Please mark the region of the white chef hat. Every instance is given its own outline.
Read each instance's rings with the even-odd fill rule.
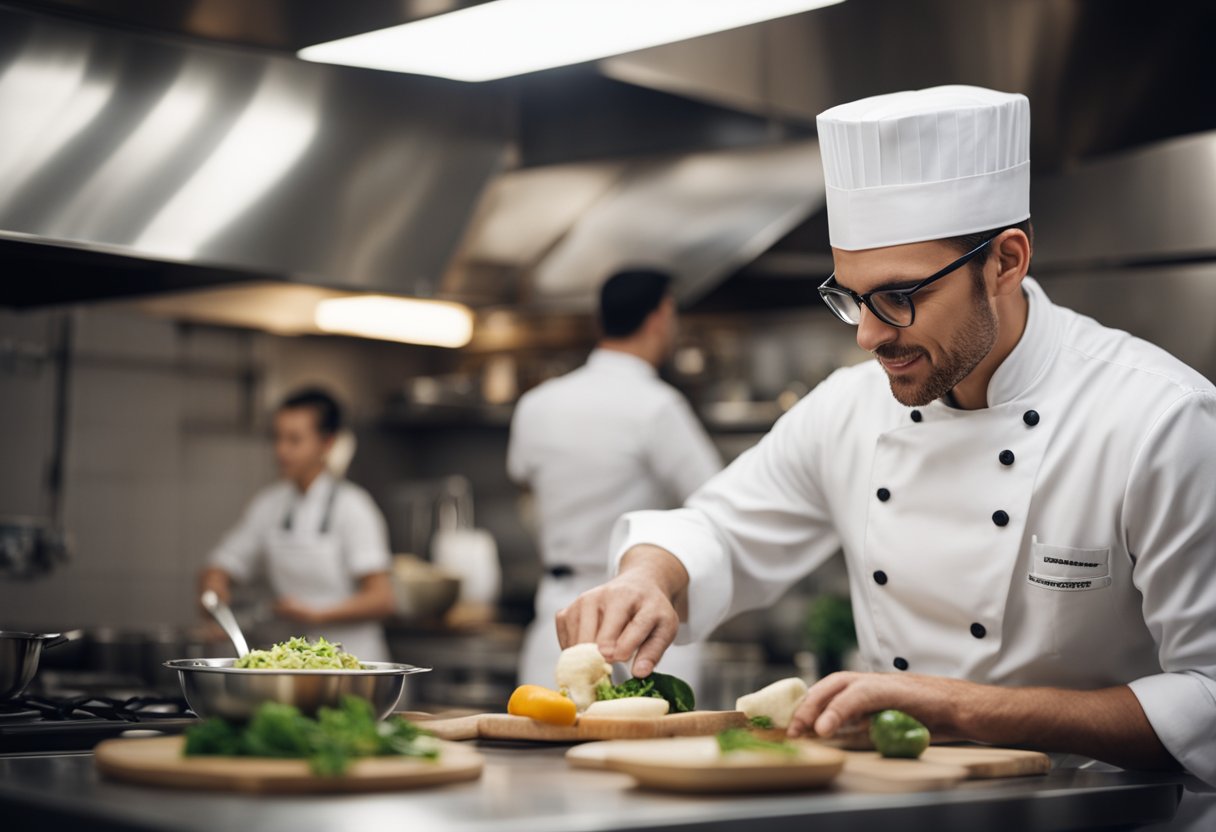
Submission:
[[[1027,97],[970,86],[944,86],[870,97],[831,108],[816,117],[825,176],[830,243],[835,248],[857,250],[953,237],[1019,223],[1029,217],[1029,103]]]

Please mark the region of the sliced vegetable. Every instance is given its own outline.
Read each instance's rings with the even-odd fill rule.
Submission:
[[[798,755],[797,747],[786,741],[771,741],[758,738],[747,729],[737,728],[719,732],[716,736],[717,743],[722,754],[740,751],[755,751],[772,753],[790,757]]]
[[[253,650],[235,662],[233,667],[247,669],[363,669],[364,665],[352,654],[342,651],[339,644],[329,642],[322,637],[311,643],[305,637],[294,637],[285,642],[275,644],[268,650]]]
[[[803,679],[792,677],[777,681],[755,692],[739,698],[736,702],[735,708],[749,717],[765,717],[772,723],[765,727],[787,728],[798,706],[806,695],[808,688]]]
[[[577,644],[563,650],[558,659],[555,670],[555,678],[560,692],[568,696],[575,704],[578,711],[584,710],[597,699],[596,694],[597,687],[603,684],[611,685],[611,666],[606,662],[595,644],[590,642]]]
[[[524,685],[517,688],[510,697],[508,704],[508,713],[514,715],[528,717],[543,723],[564,726],[574,725],[577,719],[577,708],[572,700],[558,692],[536,685]]]
[[[212,718],[188,729],[183,753],[187,756],[244,756],[306,759],[315,775],[336,776],[343,774],[354,759],[369,756],[407,756],[433,760],[438,758],[440,751],[437,739],[414,724],[399,718],[376,722],[370,703],[357,697],[344,697],[340,708],[320,708],[316,719],[308,718],[293,706],[270,702],[261,705],[247,725],[235,725],[219,718]]]
[[[928,746],[930,742],[930,734],[927,728],[917,720],[904,712],[896,710],[884,710],[873,716],[870,726],[870,737],[882,757],[905,758],[918,758]]]
[[[669,711],[669,703],[660,697],[654,696],[642,696],[638,697],[626,697],[608,700],[603,700],[592,703],[583,715],[621,718],[655,718],[665,716]]]
[[[612,685],[608,682],[602,682],[595,690],[597,700],[602,701],[627,698],[650,697],[663,699],[667,701],[670,713],[680,713],[695,710],[695,697],[689,685],[677,677],[652,671],[645,679],[632,678],[618,685]]]

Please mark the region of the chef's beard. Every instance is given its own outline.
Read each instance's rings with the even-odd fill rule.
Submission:
[[[950,346],[934,362],[924,348],[901,346],[894,344],[881,346],[874,350],[875,355],[888,360],[900,361],[923,355],[930,364],[929,376],[923,383],[915,384],[910,375],[888,374],[892,394],[902,405],[917,407],[925,406],[945,396],[967,377],[990,352],[997,340],[998,324],[995,314],[988,303],[985,286],[981,277],[977,275],[973,281],[972,305],[970,313],[958,328]]]

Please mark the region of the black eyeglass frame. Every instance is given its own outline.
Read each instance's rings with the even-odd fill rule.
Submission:
[[[835,271],[818,288],[821,298],[837,317],[845,323],[857,327],[861,321],[849,321],[828,299],[828,294],[843,295],[850,298],[860,307],[864,305],[880,320],[890,326],[901,328],[912,326],[915,321],[915,305],[910,297],[915,293],[950,274],[969,262],[1006,229],[1002,229],[968,252],[925,279],[906,289],[878,289],[863,294],[859,294],[838,284],[829,286],[835,279]],[[891,320],[876,308],[871,299],[876,294],[901,295],[907,302],[910,316],[908,323],[899,323]]]

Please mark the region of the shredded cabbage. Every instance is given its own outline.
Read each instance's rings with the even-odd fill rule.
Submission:
[[[294,637],[285,642],[275,644],[268,650],[254,650],[237,660],[234,667],[257,669],[365,669],[364,665],[352,654],[342,651],[339,644],[331,643],[321,636],[313,643],[302,637]]]

